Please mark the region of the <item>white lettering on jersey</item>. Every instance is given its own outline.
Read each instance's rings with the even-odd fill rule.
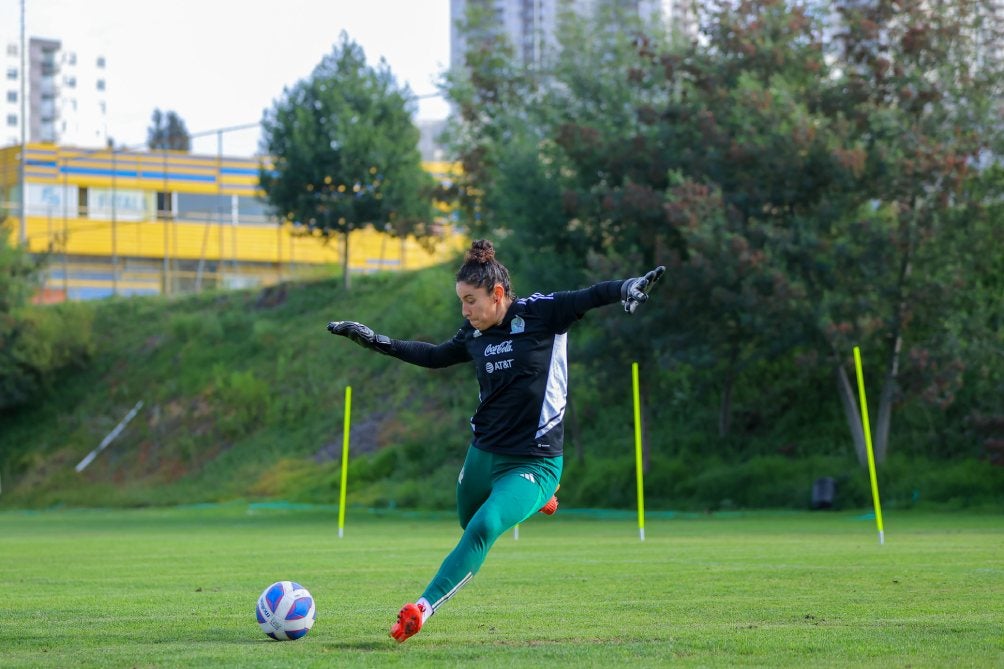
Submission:
[[[497,370],[512,368],[513,359],[508,359],[504,360],[500,360],[493,362],[486,362],[485,367],[487,373],[490,374]]]
[[[496,344],[488,345],[484,352],[484,356],[492,356],[507,353],[511,353],[513,349],[512,346],[513,344],[512,340],[507,340]]]

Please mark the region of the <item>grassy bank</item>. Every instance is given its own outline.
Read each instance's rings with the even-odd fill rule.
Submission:
[[[367,352],[324,331],[329,319],[356,319],[392,336],[438,342],[453,336],[460,321],[450,266],[413,273],[359,277],[348,294],[336,279],[285,285],[262,290],[205,294],[181,299],[121,299],[89,304],[94,354],[83,364],[68,370],[34,404],[0,414],[0,508],[139,506],[277,499],[324,504],[337,501],[346,385],[353,388],[350,479],[353,505],[374,508],[452,508],[454,482],[467,446],[469,417],[477,402],[477,386],[468,365],[429,371]],[[695,382],[698,373],[650,361],[642,367],[646,454],[646,497],[651,508],[695,510],[750,508],[807,509],[814,480],[822,476],[836,479],[838,509],[870,505],[867,471],[856,460],[834,396],[811,378],[784,372],[777,363],[736,396],[778,395],[777,417],[747,416],[748,428],[726,437],[718,437],[716,387]],[[571,387],[566,425],[566,464],[562,498],[571,506],[629,508],[635,504],[633,434],[629,367],[620,365],[624,344],[607,326],[612,323],[630,340],[623,314],[612,308],[591,313],[573,328],[569,341]],[[1004,508],[1004,470],[977,456],[965,457],[920,449],[926,438],[906,420],[895,423],[890,459],[878,468],[883,499],[892,507]],[[140,401],[137,416],[82,473],[74,469]]]

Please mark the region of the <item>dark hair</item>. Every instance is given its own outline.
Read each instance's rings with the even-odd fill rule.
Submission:
[[[506,267],[496,260],[494,248],[490,240],[475,240],[465,254],[464,262],[459,269],[456,276],[456,281],[470,284],[476,287],[484,288],[487,292],[491,292],[496,284],[501,284],[507,297],[511,299],[517,298],[510,285],[510,276]]]

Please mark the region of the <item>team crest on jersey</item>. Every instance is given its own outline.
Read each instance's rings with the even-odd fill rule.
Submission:
[[[516,334],[523,333],[525,329],[525,322],[520,316],[515,316],[511,322],[511,327],[510,334]]]

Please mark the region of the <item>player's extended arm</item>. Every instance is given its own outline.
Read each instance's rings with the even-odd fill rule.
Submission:
[[[328,323],[327,330],[333,334],[346,337],[363,347],[388,355],[393,355],[394,349],[391,339],[385,335],[377,334],[367,326],[354,321],[333,321]]]
[[[384,335],[375,333],[367,326],[354,321],[332,321],[327,324],[328,331],[336,335],[345,336],[361,346],[399,359],[409,363],[428,368],[440,368],[470,360],[459,335],[452,340],[436,345],[424,342],[392,339]]]
[[[616,303],[619,299],[627,314],[633,314],[639,305],[648,300],[649,292],[665,271],[665,266],[659,266],[642,276],[623,280],[603,281],[588,288],[565,293],[571,300],[572,309],[576,317],[581,318],[588,311],[594,308]]]

